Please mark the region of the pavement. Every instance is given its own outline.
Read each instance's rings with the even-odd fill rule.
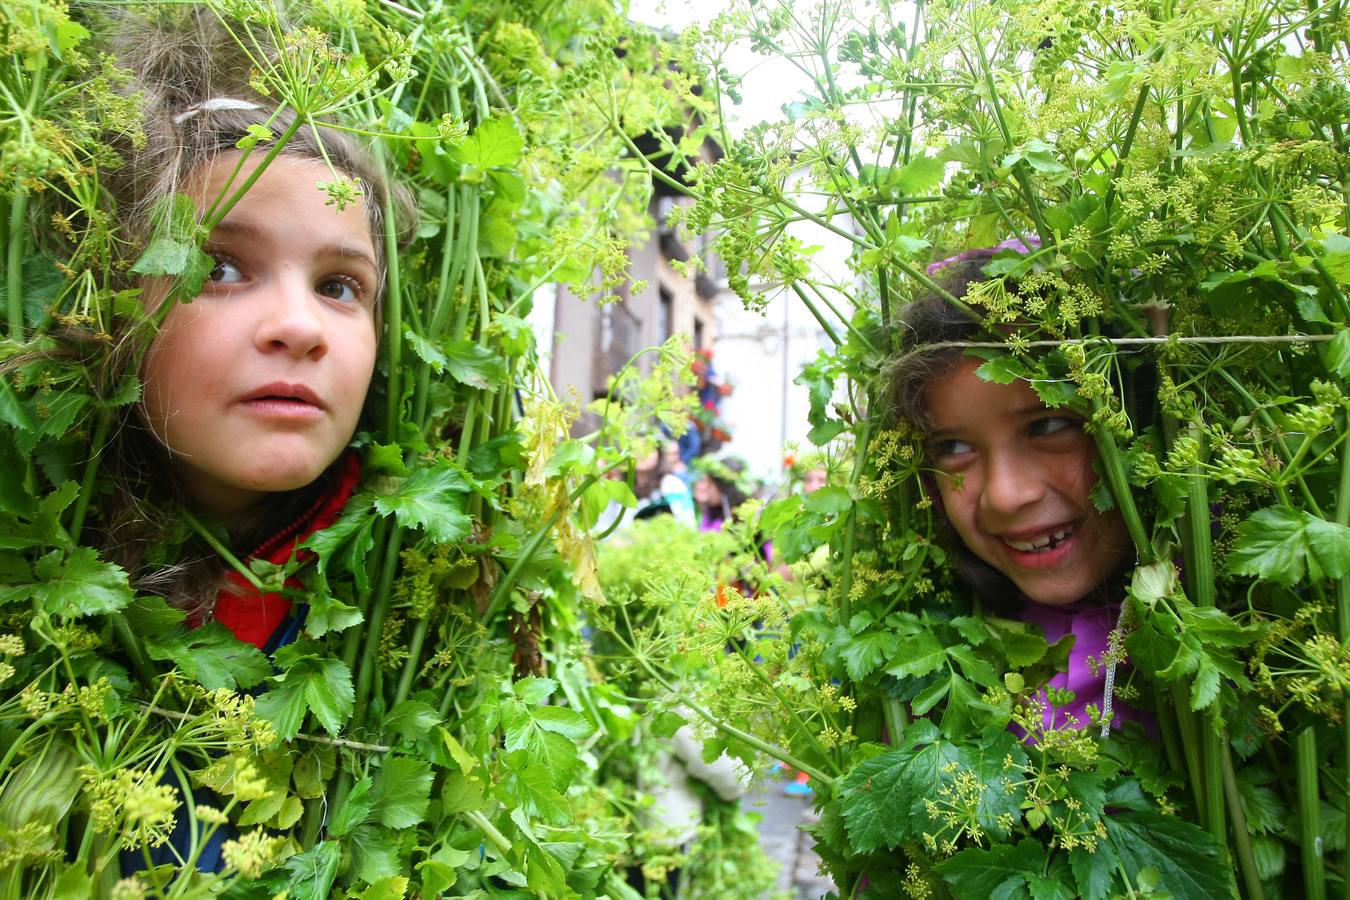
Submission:
[[[742,809],[760,815],[759,831],[761,846],[765,853],[780,865],[778,892],[795,900],[819,900],[834,890],[833,882],[818,872],[819,859],[812,849],[813,838],[800,830],[800,826],[814,823],[816,819],[811,797],[785,796],[783,792],[784,782],[775,778],[766,778],[755,783],[741,801]]]

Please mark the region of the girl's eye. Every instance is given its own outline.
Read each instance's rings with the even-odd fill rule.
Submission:
[[[1029,434],[1033,437],[1044,437],[1069,429],[1077,427],[1078,421],[1065,417],[1057,417],[1053,416],[1034,420],[1029,427]]]
[[[243,274],[235,263],[227,257],[216,255],[214,259],[214,265],[208,276],[209,281],[219,284],[233,284],[242,282],[244,278]]]
[[[364,294],[363,287],[360,282],[350,276],[342,275],[336,275],[322,280],[316,287],[316,292],[321,296],[331,299],[344,302],[359,302]]]
[[[964,454],[972,451],[973,447],[967,442],[955,439],[949,439],[937,443],[933,448],[933,453],[937,459]]]

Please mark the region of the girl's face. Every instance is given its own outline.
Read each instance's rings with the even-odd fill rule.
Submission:
[[[205,249],[217,262],[201,294],[190,303],[176,305],[167,316],[145,360],[143,412],[151,429],[170,451],[175,472],[193,503],[224,519],[247,511],[268,493],[295,489],[311,483],[339,456],[353,435],[374,368],[377,344],[374,303],[380,284],[375,252],[364,205],[355,202],[341,211],[329,205],[315,183],[332,178],[328,168],[318,162],[278,157],[214,230]],[[227,153],[194,175],[189,192],[204,211],[221,193],[238,157]],[[240,185],[256,166],[251,160],[234,181]]]
[[[923,398],[930,418],[929,457],[939,472],[937,482],[945,513],[964,544],[979,558],[1009,578],[1029,600],[1048,605],[1068,605],[1085,596],[1130,557],[1133,548],[1119,512],[1099,513],[1089,498],[1097,479],[1092,465],[1097,453],[1092,439],[1084,433],[1081,419],[1068,411],[1048,410],[1026,382],[998,385],[975,376],[980,360],[962,360],[950,373],[928,385]]]
[[[710,477],[704,476],[696,481],[693,488],[693,499],[701,506],[705,507],[721,505],[722,500],[722,494],[716,483]]]

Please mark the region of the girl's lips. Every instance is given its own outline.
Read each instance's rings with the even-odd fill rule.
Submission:
[[[245,409],[268,418],[298,421],[307,421],[321,417],[324,411],[317,405],[296,398],[280,397],[260,397],[241,401],[241,404]]]

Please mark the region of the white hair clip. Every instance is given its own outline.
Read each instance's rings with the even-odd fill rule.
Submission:
[[[226,97],[213,97],[193,105],[176,115],[172,120],[175,125],[182,124],[185,120],[201,111],[234,110],[254,110],[262,108],[256,103],[241,99]]]

